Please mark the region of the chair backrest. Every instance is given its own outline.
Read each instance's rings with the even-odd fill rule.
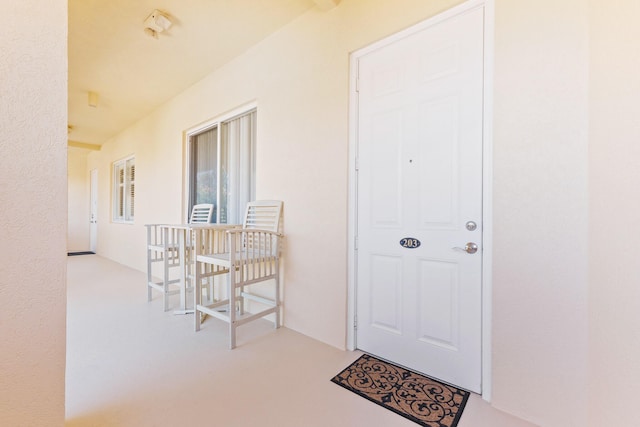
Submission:
[[[274,200],[263,200],[259,201],[248,202],[243,223],[243,228],[250,229],[260,229],[279,233],[280,221],[282,213],[283,202]]]
[[[248,202],[243,225],[243,229],[256,230],[264,230],[277,233],[281,232],[280,227],[280,223],[282,212],[283,202],[274,200],[263,200]],[[267,254],[273,256],[278,256],[279,252],[279,241],[278,237],[273,235],[267,236],[259,232],[249,232],[242,234],[242,240],[237,247],[242,248],[255,257],[256,252],[262,256]]]
[[[210,223],[212,218],[213,210],[213,204],[199,204],[193,206],[191,214],[189,221],[190,224],[205,223]]]

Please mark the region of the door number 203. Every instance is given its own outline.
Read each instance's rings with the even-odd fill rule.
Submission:
[[[417,248],[422,244],[419,240],[415,238],[408,237],[400,240],[400,245],[405,248],[412,249]]]

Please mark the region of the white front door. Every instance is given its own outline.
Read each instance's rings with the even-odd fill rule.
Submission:
[[[357,167],[357,307],[356,346],[362,350],[474,392],[481,392],[481,331],[483,74],[483,9],[477,8],[454,16],[365,54],[358,60]]]
[[[90,251],[96,252],[97,244],[97,207],[98,193],[98,169],[93,169],[90,173]]]

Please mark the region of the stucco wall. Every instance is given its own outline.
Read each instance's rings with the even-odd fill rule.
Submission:
[[[65,328],[66,311],[67,153],[66,149],[67,95],[66,40],[67,4],[65,0],[26,0],[15,2],[4,2],[0,22],[0,127],[0,226],[2,234],[0,248],[0,394],[0,426],[62,426],[64,421]]]
[[[590,154],[590,308],[589,312],[590,330],[590,400],[590,426],[635,426],[640,424],[638,413],[633,407],[633,401],[640,393],[640,274],[637,246],[640,236],[640,103],[640,27],[637,20],[640,15],[640,3],[632,0],[591,0]]]
[[[553,1],[498,0],[496,4],[495,115],[494,164],[494,315],[493,319],[494,405],[542,426],[575,427],[586,426],[587,318],[588,288],[587,278],[588,222],[587,162],[588,149],[588,2],[584,0]]]
[[[436,1],[344,0],[330,12],[311,11],[189,89],[113,139],[100,152],[89,155],[89,168],[100,167],[100,210],[99,253],[143,271],[145,267],[144,223],[181,221],[182,217],[182,188],[183,130],[247,102],[258,102],[257,198],[277,198],[285,201],[286,265],[284,281],[286,326],[337,347],[345,347],[347,290],[347,182],[349,53],[455,5],[462,1]],[[553,1],[496,0],[496,43],[494,175],[494,259],[493,402],[497,407],[544,426],[583,426],[586,422],[587,327],[587,291],[588,21],[587,0]],[[137,211],[135,225],[109,224],[110,163],[129,154],[136,154]]]
[[[85,149],[75,148],[68,148],[68,231],[67,248],[69,252],[78,251],[88,251],[90,246],[89,237],[89,219],[90,213],[89,190],[89,173],[87,169],[87,158],[89,151]]]

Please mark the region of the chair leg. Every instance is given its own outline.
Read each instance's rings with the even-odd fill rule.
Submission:
[[[147,285],[148,301],[149,303],[152,299],[152,288],[149,284],[152,280],[152,263],[151,258],[153,254],[152,250],[148,249],[147,252]]]
[[[280,326],[280,267],[277,259],[273,264],[273,268],[274,278],[273,276],[275,290],[275,294],[273,300],[276,307],[275,320],[273,325],[277,330]]]
[[[216,279],[215,276],[210,276],[213,272],[213,266],[210,264],[203,264],[205,268],[203,272],[209,275],[209,277],[201,283],[202,287],[202,293],[206,293],[206,303],[209,304],[213,303],[215,300],[214,294],[215,294],[214,288],[215,284],[214,284]]]
[[[236,326],[235,321],[230,323],[230,349],[234,349],[236,346]]]
[[[164,312],[168,311],[169,307],[168,303],[169,281],[169,254],[166,250],[164,254],[163,273],[163,296]]]
[[[243,292],[245,291],[244,286],[239,288],[238,293],[236,293],[236,304],[238,312],[241,316],[245,313],[244,308],[244,301]],[[235,271],[237,271],[235,274],[239,275],[239,280],[236,280],[236,282],[244,282],[245,278],[246,271],[245,270],[246,266],[242,266]],[[235,286],[231,289],[235,289]]]
[[[279,297],[276,296],[275,301],[275,306],[276,310],[275,311],[274,328],[277,329],[280,327],[281,323],[281,310],[280,306]],[[278,288],[280,288],[276,285],[276,289],[276,293],[279,292]],[[277,284],[278,283],[276,278],[276,284]]]
[[[236,346],[236,295],[235,282],[236,284],[235,271],[232,270],[234,269],[230,269],[229,276],[229,286],[228,291],[229,295],[229,329],[230,349],[234,349]]]
[[[276,329],[282,325],[282,320],[280,316],[282,315],[282,310],[280,307],[280,264],[276,257],[275,267],[276,283],[275,281],[276,291],[275,299],[276,303]]]
[[[195,261],[194,264],[195,273],[194,278],[195,285],[194,294],[194,321],[195,331],[199,331],[201,324],[201,314],[198,310],[198,305],[201,304],[202,282],[201,275],[201,267],[197,261]]]

